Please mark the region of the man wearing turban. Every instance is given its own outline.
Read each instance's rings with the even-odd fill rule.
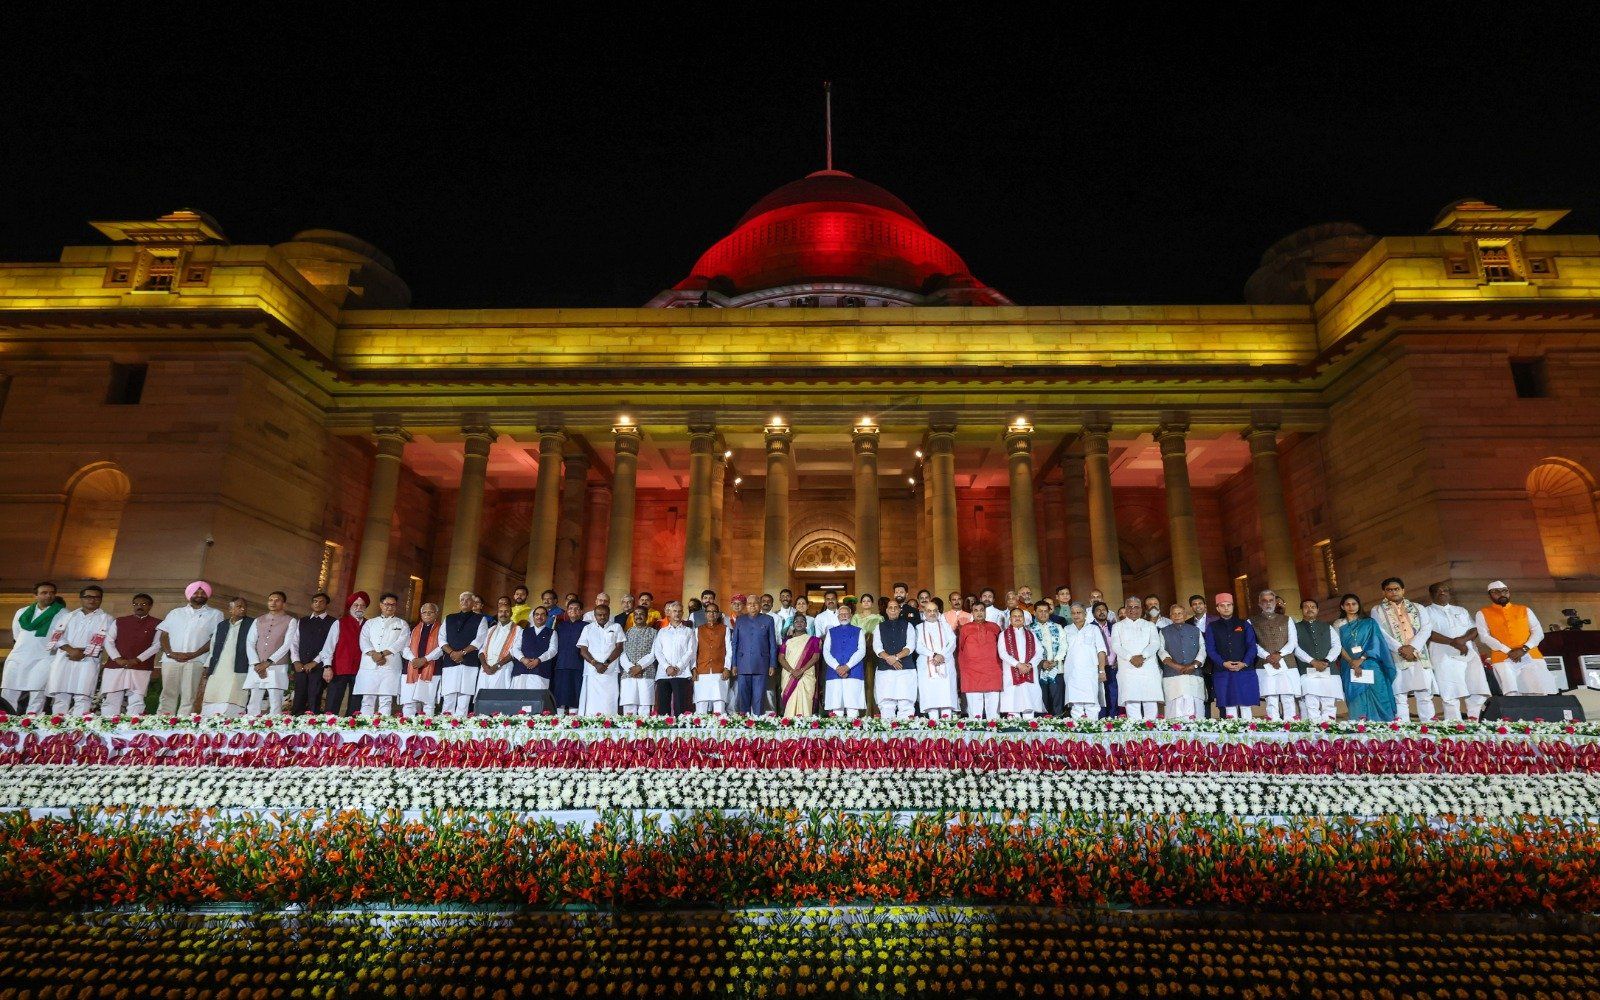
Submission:
[[[204,581],[194,581],[184,590],[188,602],[169,611],[156,630],[161,644],[160,664],[162,683],[158,709],[163,714],[190,714],[195,710],[196,700],[206,667],[212,639],[224,616],[221,611],[208,605],[213,589]]]

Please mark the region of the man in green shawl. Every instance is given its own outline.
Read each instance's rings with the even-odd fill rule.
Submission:
[[[0,696],[15,710],[24,711],[23,698],[28,698],[27,710],[42,711],[46,694],[45,689],[52,659],[47,650],[48,642],[57,617],[65,609],[65,602],[58,596],[56,584],[49,582],[39,582],[34,589],[35,600],[18,610],[12,621],[13,648],[5,661],[3,675],[0,679]]]

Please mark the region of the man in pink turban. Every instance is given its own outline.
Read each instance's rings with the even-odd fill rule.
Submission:
[[[162,683],[158,709],[163,714],[189,714],[196,709],[195,703],[204,674],[213,636],[224,617],[221,611],[208,605],[213,588],[204,581],[194,581],[185,590],[187,604],[171,609],[156,629],[161,645],[160,664]]]

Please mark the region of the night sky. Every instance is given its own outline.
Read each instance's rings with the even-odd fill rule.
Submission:
[[[1257,8],[1237,22],[1071,16],[1034,26],[995,21],[998,8],[900,5],[898,20],[862,18],[860,6],[788,5],[780,22],[685,6],[649,23],[621,12],[567,24],[535,16],[509,23],[465,24],[439,5],[422,22],[392,23],[389,14],[332,15],[334,5],[299,10],[292,28],[267,17],[196,32],[195,21],[222,17],[224,7],[86,9],[83,23],[61,15],[14,19],[1,53],[0,170],[7,197],[0,260],[54,260],[63,244],[101,242],[86,220],[149,218],[182,206],[211,212],[235,243],[280,243],[302,228],[338,228],[371,241],[393,257],[420,307],[635,306],[671,284],[764,193],[823,165],[821,80],[834,80],[837,166],[899,194],[986,281],[1022,304],[1237,302],[1265,247],[1292,230],[1323,221],[1353,221],[1380,235],[1424,233],[1443,204],[1469,195],[1514,208],[1571,207],[1558,232],[1600,231],[1600,174],[1591,147],[1600,129],[1593,23],[1556,23],[1548,8],[1517,27],[1499,23],[1512,8],[1433,7],[1435,21],[1373,20],[1347,5],[1324,8],[1325,24],[1299,20],[1310,7]]]

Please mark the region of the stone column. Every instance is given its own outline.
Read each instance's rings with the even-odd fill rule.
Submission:
[[[943,598],[961,589],[957,512],[955,489],[954,458],[955,421],[936,420],[930,423],[928,442],[928,459],[925,472],[930,493],[932,532],[933,589]]]
[[[620,601],[621,595],[632,592],[633,547],[636,512],[636,489],[638,458],[641,442],[641,430],[634,424],[619,424],[613,427],[614,463],[612,482],[612,498],[605,563],[604,588],[613,601]]]
[[[711,575],[710,519],[712,505],[711,486],[715,461],[715,425],[709,421],[690,423],[690,461],[689,492],[686,516],[682,595],[685,605],[691,597],[696,598],[710,585]]]
[[[561,594],[579,591],[581,578],[580,560],[583,522],[588,500],[588,476],[590,461],[588,453],[575,449],[563,455],[563,480],[556,534],[553,573],[553,586]]]
[[[1042,596],[1053,597],[1055,588],[1070,581],[1065,498],[1065,492],[1062,482],[1050,478],[1042,485],[1044,526],[1044,563],[1041,567],[1041,572],[1047,575]]]
[[[1297,611],[1301,599],[1290,527],[1287,513],[1278,461],[1277,441],[1278,421],[1257,419],[1245,433],[1250,447],[1256,492],[1259,523],[1267,571],[1267,585],[1281,597],[1291,613]],[[1254,595],[1248,595],[1252,601],[1250,611],[1256,610],[1253,603]]]
[[[355,588],[374,596],[386,590],[386,576],[398,482],[404,445],[412,436],[398,426],[380,426],[374,429],[377,446],[369,495],[369,500],[355,576]]]
[[[766,458],[766,477],[764,485],[763,576],[762,591],[772,593],[775,603],[780,590],[789,586],[789,567],[791,466],[793,434],[792,429],[783,425],[768,425],[764,431]]]
[[[857,595],[870,592],[875,597],[882,594],[880,531],[880,505],[878,460],[879,428],[874,424],[859,424],[852,430],[853,469],[856,533],[856,563],[855,588]]]
[[[729,590],[727,561],[731,550],[725,537],[727,529],[724,515],[727,499],[727,456],[719,453],[714,457],[712,465],[710,531],[711,557],[711,588],[717,592],[719,599],[725,600]]]
[[[490,447],[498,434],[487,425],[464,426],[464,459],[458,493],[455,525],[452,536],[445,591],[446,605],[460,592],[475,590],[487,463]]]
[[[1085,479],[1093,571],[1093,586],[1103,592],[1107,604],[1114,610],[1122,601],[1122,585],[1121,564],[1109,461],[1109,423],[1098,422],[1084,425],[1085,459]]]
[[[531,524],[527,567],[524,582],[533,598],[554,586],[554,562],[558,522],[561,470],[565,433],[559,426],[542,425],[538,428],[540,437],[539,462]]]
[[[1004,441],[1008,456],[1010,524],[1013,570],[1009,588],[1019,589],[1029,586],[1036,597],[1042,594],[1033,482],[1032,441],[1033,428],[1028,424],[1014,423],[1005,432]]]
[[[931,588],[933,579],[931,493],[924,467],[922,477],[917,486],[916,497],[918,506],[917,557],[917,567],[916,586]],[[942,602],[946,595],[939,595]]]
[[[1166,509],[1169,521],[1169,533],[1176,602],[1186,603],[1190,595],[1205,594],[1203,574],[1191,485],[1187,466],[1186,439],[1188,424],[1186,419],[1165,420],[1158,429],[1157,436],[1163,462]]]
[[[1065,531],[1069,548],[1067,578],[1075,599],[1087,599],[1092,585],[1094,571],[1085,488],[1085,460],[1080,447],[1074,447],[1062,456],[1062,486]]]

